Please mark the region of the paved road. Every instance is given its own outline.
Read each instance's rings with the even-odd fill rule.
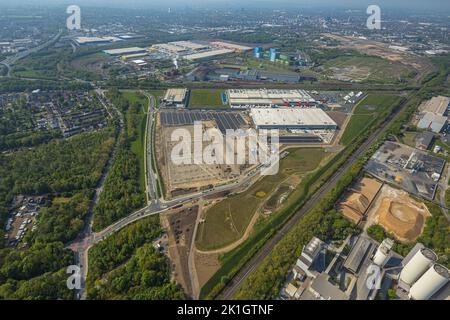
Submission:
[[[92,227],[92,209],[88,216],[85,228],[80,234],[77,239],[68,245],[71,250],[75,252],[75,263],[81,267],[81,289],[77,291],[76,295],[78,299],[86,299],[86,293],[85,287],[88,269],[88,252],[91,247],[100,241],[130,224],[146,217],[162,213],[166,211],[192,201],[197,200],[203,197],[212,195],[226,191],[234,190],[250,183],[253,178],[259,174],[261,165],[255,169],[242,180],[205,191],[178,198],[174,200],[166,201],[163,199],[157,199],[156,194],[156,173],[153,172],[151,161],[153,157],[149,156],[147,162],[148,184],[148,188],[151,198],[147,206],[118,221],[99,232],[93,234]],[[104,95],[104,91],[96,89],[102,103],[107,110],[109,114],[115,113],[119,116],[121,129],[124,125],[124,119],[122,114],[108,101]],[[93,204],[97,203],[101,192],[104,180],[110,166],[109,162],[107,168],[98,185],[94,199]],[[149,96],[149,118],[153,118],[155,110],[155,102],[154,97]],[[148,131],[148,147],[150,151],[153,137],[150,125]],[[112,156],[109,161],[112,161]]]
[[[94,237],[92,232],[93,214],[94,205],[97,204],[101,193],[103,189],[103,185],[115,154],[117,150],[117,141],[109,158],[103,173],[97,185],[92,203],[89,208],[89,212],[86,219],[84,228],[75,240],[67,245],[75,254],[75,263],[81,268],[81,288],[76,291],[76,299],[86,299],[86,293],[85,288],[88,269],[88,252]],[[123,116],[119,110],[109,103],[104,95],[104,91],[97,89],[96,90],[100,101],[111,117],[113,117],[113,112],[119,119],[119,135],[122,131],[124,126],[124,120]]]
[[[348,170],[357,159],[383,134],[385,130],[392,122],[397,114],[406,107],[411,97],[401,104],[393,113],[388,116],[380,127],[373,133],[370,136],[345,162],[332,176],[323,186],[316,191],[300,210],[296,212],[284,226],[251,258],[240,270],[222,291],[218,298],[223,300],[230,299],[238,290],[244,281],[252,274],[284,236],[295,226],[300,219],[318,203],[322,200],[324,196],[334,188],[339,180],[346,174]]]
[[[149,101],[148,110],[146,130],[146,152],[145,150],[146,165],[145,169],[146,173],[146,184],[147,192],[149,200],[149,204],[154,203],[158,204],[159,202],[157,190],[158,186],[157,177],[157,173],[153,171],[153,164],[154,146],[153,125],[156,120],[156,107],[155,109],[156,104],[155,97],[151,95],[144,91],[143,93]]]

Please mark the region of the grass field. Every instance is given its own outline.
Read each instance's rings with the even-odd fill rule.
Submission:
[[[281,161],[279,174],[272,176],[267,176],[252,186],[245,192],[231,196],[215,205],[207,211],[205,221],[199,228],[197,233],[196,244],[200,250],[211,250],[221,248],[234,242],[242,237],[256,211],[286,179],[290,176],[296,175],[300,176],[305,173],[314,170],[320,163],[325,155],[322,149],[296,149],[290,151],[289,155]]]
[[[65,197],[55,197],[54,199],[53,197],[52,203],[55,204],[65,204],[70,202],[71,198]]]
[[[403,133],[402,142],[405,144],[410,146],[415,147],[416,143],[415,141],[418,133],[416,132],[405,132]]]
[[[360,102],[358,104],[355,108],[352,117],[349,122],[341,139],[341,144],[347,145],[361,133],[365,129],[383,113],[398,102],[400,98],[394,95],[379,94],[370,94]]]
[[[189,108],[194,109],[225,109],[229,106],[223,105],[222,101],[221,94],[224,90],[216,89],[195,89],[191,91],[190,95]]]
[[[378,57],[368,56],[341,56],[325,63],[324,67],[326,76],[328,75],[335,79],[346,81],[355,81],[360,82],[364,81],[384,83],[394,83],[411,79],[416,73],[406,66],[399,63],[395,63]]]

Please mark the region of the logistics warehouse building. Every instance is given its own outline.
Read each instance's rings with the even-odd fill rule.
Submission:
[[[180,108],[185,107],[187,99],[188,94],[188,90],[184,88],[185,89],[178,89],[172,88],[167,90],[165,95],[163,99],[164,104],[167,106],[174,106]]]
[[[292,130],[337,130],[337,125],[322,109],[316,108],[311,108],[279,109],[274,108],[266,109],[252,108],[250,114],[257,129],[269,129]]]
[[[277,106],[281,107],[310,106],[315,104],[315,100],[304,90],[295,90],[273,89],[231,89],[226,91],[231,108],[267,108]]]

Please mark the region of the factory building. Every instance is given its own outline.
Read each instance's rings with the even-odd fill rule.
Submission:
[[[163,99],[163,102],[166,107],[174,107],[181,108],[185,107],[187,100],[188,94],[188,90],[186,89],[168,89]]]
[[[387,263],[391,256],[391,250],[394,244],[393,240],[388,238],[383,240],[383,241],[378,248],[373,258],[373,263],[378,266],[382,267]]]
[[[359,237],[356,243],[348,255],[343,265],[346,269],[355,274],[358,274],[362,264],[371,246],[371,241],[364,237]]]
[[[178,55],[180,56],[185,55],[190,53],[189,49],[175,45],[171,43],[167,43],[165,44],[161,44],[153,45],[152,48],[158,51],[171,55]]]
[[[240,45],[226,42],[218,41],[217,41],[209,43],[213,46],[217,48],[228,49],[233,50],[237,52],[245,52],[250,51],[253,49],[251,47]]]
[[[91,45],[108,44],[117,41],[121,40],[120,39],[115,37],[76,37],[74,40],[76,44],[80,45],[81,46],[87,45]]]
[[[308,109],[304,108],[286,109],[278,109],[273,108],[269,109],[251,109],[250,114],[257,129],[269,129],[292,130],[337,130],[337,125],[322,109],[316,108],[312,108]]]
[[[431,250],[418,243],[402,261],[403,268],[400,274],[399,278],[397,294],[400,294],[405,299],[421,300],[438,299],[448,299],[450,288],[448,285],[450,281],[450,271],[445,267],[435,262],[439,259],[436,254]]]
[[[315,273],[311,271],[313,265],[316,261],[321,251],[325,247],[325,243],[318,238],[314,237],[303,249],[301,255],[296,262],[296,266],[302,270],[307,276],[312,277],[316,277]]]
[[[427,270],[414,284],[411,288],[409,295],[411,299],[418,300],[427,300],[429,299],[450,281],[450,272],[447,268],[439,264],[435,264]]]
[[[275,48],[270,48],[269,50],[269,54],[270,60],[271,62],[275,62],[278,58],[280,53],[279,54],[279,49]]]
[[[422,248],[415,253],[409,261],[405,264],[403,269],[400,275],[400,280],[408,285],[412,285],[419,277],[423,275],[426,271],[437,259],[437,255],[431,250],[426,248]]]
[[[129,55],[138,54],[142,54],[147,52],[147,50],[143,48],[137,47],[132,47],[128,48],[124,48],[108,50],[104,50],[103,52],[109,55],[114,56]]]
[[[209,45],[188,41],[174,41],[174,42],[152,45],[152,49],[165,53],[172,56],[182,56],[191,54],[211,49]]]
[[[427,101],[424,105],[419,108],[422,112],[429,112],[440,115],[445,115],[450,107],[450,98],[442,96],[437,96]]]
[[[450,107],[450,98],[442,96],[437,96],[439,97],[434,97],[423,104],[418,108],[421,112],[421,118],[418,123],[417,127],[421,129],[426,129],[431,131],[435,133],[440,133],[444,127],[447,123],[447,114]]]
[[[316,101],[304,90],[265,89],[231,89],[226,91],[231,108],[253,108],[290,107],[295,107],[315,105]]]
[[[189,41],[174,41],[176,42],[171,42],[168,44],[179,47],[188,51],[194,51],[194,52],[206,50],[210,49],[209,45],[205,44],[198,43]]]
[[[263,52],[263,48],[261,47],[255,47],[253,50],[253,54],[256,59],[260,59],[262,56]]]
[[[423,116],[418,123],[417,127],[421,129],[426,129],[430,130],[435,133],[440,133],[447,122],[447,117],[442,115],[437,114],[430,112],[426,112]]]
[[[197,62],[209,60],[218,58],[228,54],[234,53],[234,50],[226,49],[215,49],[217,50],[206,51],[187,55],[183,57],[186,61],[187,60],[194,62]]]

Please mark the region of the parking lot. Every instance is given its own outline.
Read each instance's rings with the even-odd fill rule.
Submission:
[[[227,129],[235,130],[244,127],[246,123],[242,116],[238,113],[234,112],[227,112],[205,111],[162,111],[160,114],[162,126],[172,126],[193,125],[197,121],[208,121],[215,120],[220,131],[225,134]]]

